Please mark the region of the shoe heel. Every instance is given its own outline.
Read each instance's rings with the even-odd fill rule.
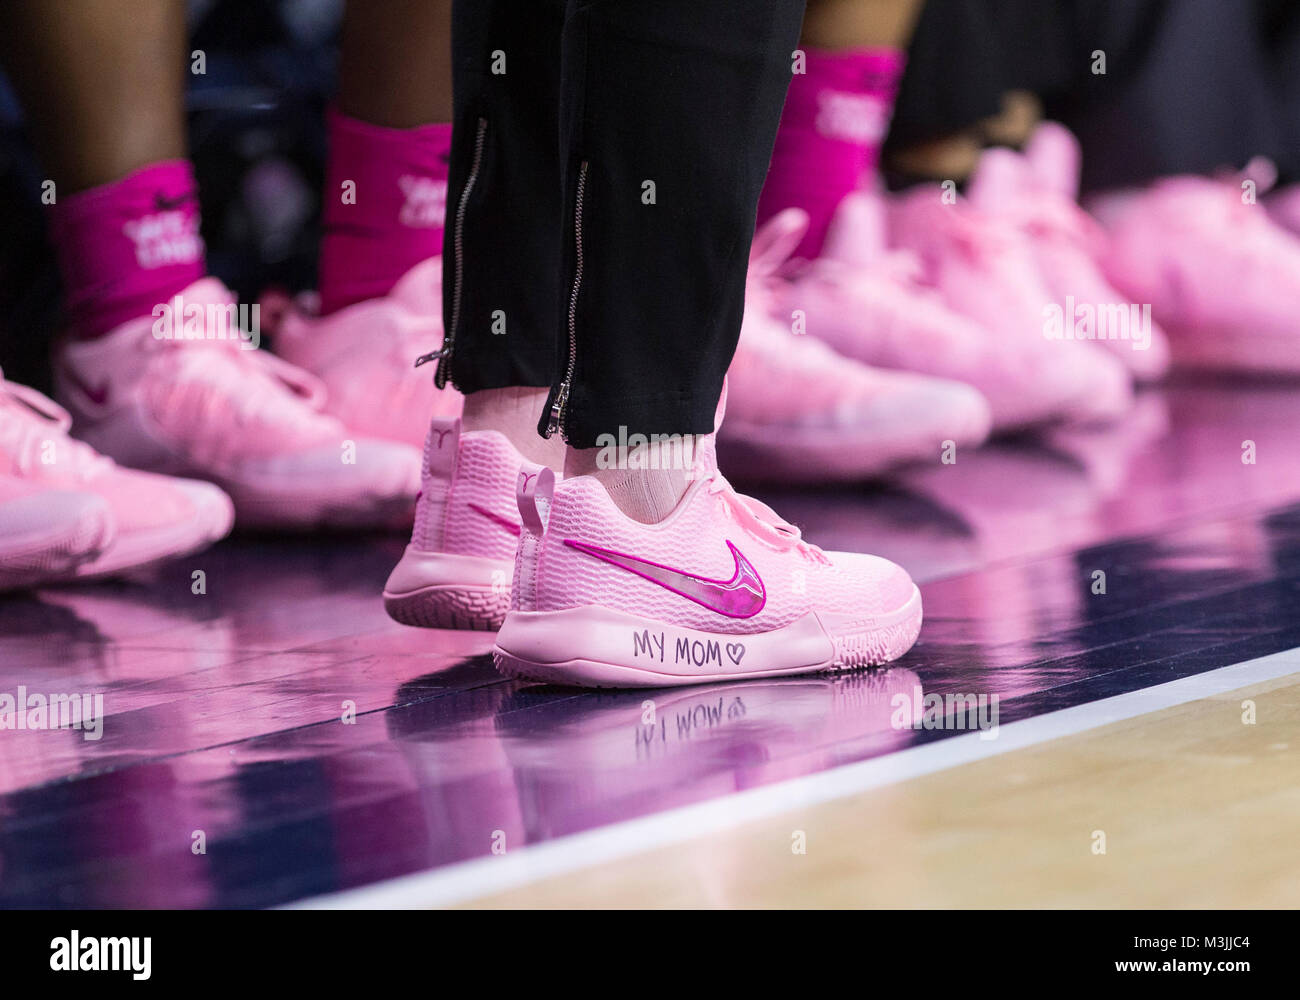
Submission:
[[[495,631],[499,629],[509,608],[510,596],[508,589],[437,587],[399,596],[385,595],[384,606],[390,618],[402,624],[414,627],[487,631]]]

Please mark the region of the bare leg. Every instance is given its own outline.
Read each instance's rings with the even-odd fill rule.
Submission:
[[[905,61],[904,54],[922,6],[922,0],[815,0],[809,3],[803,16],[800,47],[805,62],[792,77],[758,213],[760,225],[787,208],[800,208],[807,216],[807,226],[794,255],[813,259],[821,254],[841,205],[860,185],[864,174],[875,174]]]
[[[338,103],[344,114],[372,124],[395,128],[405,128],[452,121],[450,22],[452,0],[348,0],[345,10],[341,36]]]
[[[72,193],[113,181],[147,164],[185,157],[183,89],[186,72],[184,6],[181,0],[97,0],[93,3],[50,3],[39,0],[10,0],[0,6],[0,57],[22,103],[40,159],[62,193]]]
[[[810,0],[804,19],[801,40],[803,44],[832,51],[852,47],[880,46],[905,47],[909,42],[924,0]]]
[[[373,124],[399,129],[452,120],[450,19],[452,0],[350,0],[346,8],[341,39],[339,107],[346,115]],[[562,469],[563,441],[540,438],[535,429],[548,392],[548,386],[481,390],[465,396],[463,418],[465,431],[494,430],[504,434],[527,459]]]

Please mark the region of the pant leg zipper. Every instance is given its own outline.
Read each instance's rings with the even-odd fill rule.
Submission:
[[[421,356],[415,360],[415,368],[434,360],[438,361],[434,376],[435,387],[442,390],[448,381],[455,336],[459,328],[460,320],[464,262],[464,223],[469,198],[477,181],[484,151],[487,122],[486,118],[478,118],[474,150],[469,173],[457,203],[453,226],[453,257],[455,272],[453,277],[451,323],[444,335],[444,342],[440,349]]]
[[[576,364],[576,309],[584,272],[583,216],[588,161],[583,161],[580,166],[575,199],[575,261],[574,276],[569,301],[567,322],[568,340],[568,358],[564,377],[555,391],[547,427],[546,437],[550,438],[559,430],[563,434],[563,425]]]

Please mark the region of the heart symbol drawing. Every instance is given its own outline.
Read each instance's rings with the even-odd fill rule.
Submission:
[[[734,665],[739,665],[746,649],[742,643],[728,643],[726,646],[726,651]]]

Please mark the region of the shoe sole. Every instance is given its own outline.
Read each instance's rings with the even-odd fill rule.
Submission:
[[[493,654],[497,669],[506,677],[547,683],[604,688],[663,687],[857,669],[892,662],[909,650],[919,634],[922,620],[921,592],[914,586],[908,601],[893,612],[868,618],[810,613],[779,629],[760,633],[715,633],[679,627],[595,606],[552,612],[510,611],[502,625]],[[580,649],[591,655],[567,655]]]
[[[74,576],[78,582],[86,582],[143,570],[202,552],[230,533],[235,515],[233,504],[228,498],[219,496],[191,522],[176,524],[162,524],[152,529],[134,532],[124,536],[119,532],[117,538],[95,558],[78,567]]]
[[[415,593],[397,596],[384,593],[384,606],[390,618],[402,624],[415,627],[449,629],[465,629],[481,631],[494,631],[500,628],[509,609],[510,600],[508,591],[503,594],[490,589],[457,587],[432,587]]]
[[[41,538],[34,538],[24,543],[10,542],[0,559],[0,591],[13,590],[67,582],[72,579],[79,568],[97,558],[112,545],[116,527],[107,505],[88,511],[60,532]]]
[[[383,592],[384,606],[389,616],[399,623],[413,627],[494,631],[500,628],[509,610],[512,563],[455,554],[421,552],[409,546],[390,576]]]

